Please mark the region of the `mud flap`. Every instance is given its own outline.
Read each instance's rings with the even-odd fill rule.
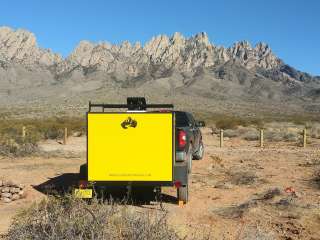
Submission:
[[[180,181],[181,185],[185,186],[186,185],[188,184],[188,169],[187,165],[178,165],[174,166],[174,181]]]

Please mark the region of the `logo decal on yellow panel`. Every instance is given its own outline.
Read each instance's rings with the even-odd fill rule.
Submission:
[[[129,127],[135,128],[137,125],[137,121],[133,119],[130,117],[129,117],[121,123],[121,127],[124,129],[127,129]]]

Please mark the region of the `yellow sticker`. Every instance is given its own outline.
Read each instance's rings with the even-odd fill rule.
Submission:
[[[75,197],[78,198],[83,198],[87,199],[88,198],[92,198],[92,189],[75,189],[74,194]]]

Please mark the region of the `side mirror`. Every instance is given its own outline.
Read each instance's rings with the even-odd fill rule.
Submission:
[[[199,127],[205,127],[205,122],[203,121],[197,121],[197,122],[196,126]]]

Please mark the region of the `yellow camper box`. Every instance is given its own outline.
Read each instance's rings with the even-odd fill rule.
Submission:
[[[87,140],[88,181],[119,182],[117,181],[138,182],[169,182],[173,181],[173,166],[175,154],[174,145],[174,119],[173,112],[88,112],[87,117],[87,125],[88,127]]]

